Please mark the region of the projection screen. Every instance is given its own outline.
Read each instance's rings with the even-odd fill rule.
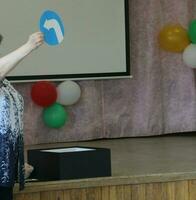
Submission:
[[[55,46],[51,46],[46,43],[27,57],[8,75],[8,80],[17,81],[51,80],[63,80],[68,79],[77,80],[84,79],[117,78],[124,78],[131,77],[130,68],[130,50],[129,43],[128,0],[39,0],[1,0],[0,13],[0,20],[1,28],[0,32],[4,38],[0,47],[0,55],[1,57],[16,49],[27,41],[30,34],[39,30],[40,17],[44,11],[49,10],[56,12],[60,16],[64,26],[64,38],[62,43]]]

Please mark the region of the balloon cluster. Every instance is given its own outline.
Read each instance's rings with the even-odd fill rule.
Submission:
[[[35,104],[36,104],[44,108],[42,113],[44,122],[48,127],[55,128],[59,128],[63,126],[68,120],[68,114],[66,110],[65,111],[64,106],[67,106],[75,104],[79,99],[81,94],[81,92],[80,88],[78,84],[72,81],[65,81],[58,85],[57,87],[52,83],[48,81],[38,81],[38,82],[32,85],[31,92],[31,97]]]
[[[196,20],[192,20],[187,30],[180,25],[178,24],[172,24],[164,26],[160,32],[158,38],[160,47],[165,50],[167,51],[181,53],[179,52],[183,52],[183,60],[186,65],[192,68],[196,68]]]

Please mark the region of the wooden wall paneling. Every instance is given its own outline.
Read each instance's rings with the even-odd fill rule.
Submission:
[[[41,192],[40,199],[41,200],[64,200],[64,192],[62,191],[47,191],[45,192]]]
[[[192,181],[182,181],[162,183],[139,184],[135,185],[122,185],[112,186],[94,187],[79,189],[71,189],[56,191],[46,191],[34,193],[19,193],[14,195],[14,200],[196,200],[196,180]]]
[[[189,181],[189,193],[190,197],[189,195],[189,200],[196,200],[196,180],[193,180]]]
[[[101,190],[101,194],[102,200],[110,200],[110,186],[104,186],[106,187],[102,187]]]
[[[14,200],[40,200],[40,193],[29,193],[25,194],[20,194],[14,195]]]
[[[132,192],[132,186],[130,185],[124,185],[124,200],[132,200],[132,195],[131,190]]]
[[[124,193],[124,189],[125,185],[119,185],[121,186],[116,186],[116,196],[118,200],[120,199],[124,200],[124,195],[125,197]]]
[[[110,186],[109,191],[109,200],[118,200],[116,194],[116,186]]]
[[[152,184],[146,184],[145,187],[145,196],[146,200],[158,200],[158,199],[162,200],[162,199],[161,195],[162,197],[161,184],[159,183],[154,183]]]
[[[131,185],[120,185],[116,186],[110,186],[109,189],[109,195],[108,193],[109,198],[105,198],[104,200],[129,200],[133,199],[131,197]]]
[[[170,183],[162,183],[160,184],[161,190],[161,195],[160,193],[161,199],[162,200],[173,200],[175,199],[174,188],[175,184],[172,182]]]
[[[131,200],[145,200],[145,193],[146,187],[145,189],[145,184],[142,184],[138,185],[132,185],[132,196],[131,194],[132,198]]]
[[[168,200],[175,200],[175,182],[169,182],[171,183],[167,183],[166,192]]]
[[[64,200],[85,200],[87,199],[86,194],[86,189],[72,189],[70,190],[64,190]]]
[[[178,200],[189,200],[189,185],[188,181],[177,181],[179,182],[175,182],[175,199]]]
[[[102,200],[102,196],[101,191],[102,193],[101,187],[96,187],[94,188],[86,188],[86,196],[87,200]]]

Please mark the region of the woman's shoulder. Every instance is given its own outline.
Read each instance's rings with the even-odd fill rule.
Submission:
[[[4,80],[5,78],[0,76],[0,87],[3,86],[4,82]]]
[[[10,82],[7,78],[3,77],[4,78],[0,77],[0,88],[4,86],[5,87],[11,87],[11,83]]]
[[[4,77],[0,77],[0,83],[1,85],[5,85],[10,84],[9,80]]]
[[[11,84],[9,83],[11,82],[7,79],[5,77],[2,81],[3,81],[3,83]]]

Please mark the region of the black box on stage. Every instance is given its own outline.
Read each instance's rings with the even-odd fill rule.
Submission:
[[[28,163],[34,167],[34,170],[30,178],[37,179],[41,181],[62,180],[74,179],[85,178],[100,177],[111,176],[111,156],[110,149],[104,148],[99,148],[72,146],[72,147],[48,149],[42,149],[28,150]]]

